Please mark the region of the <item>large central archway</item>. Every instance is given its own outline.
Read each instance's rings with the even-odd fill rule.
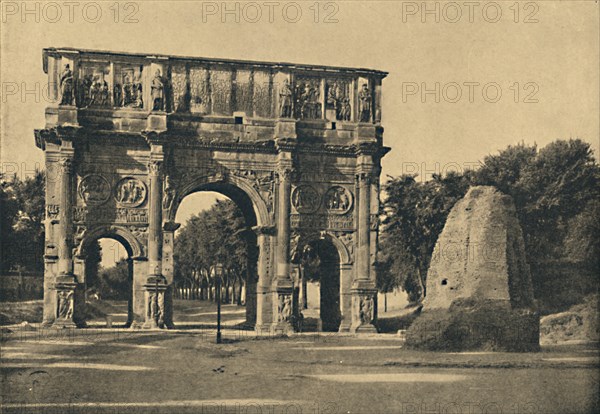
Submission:
[[[174,203],[172,217],[179,219],[180,208],[191,196],[209,192],[216,193],[233,202],[244,217],[244,228],[239,230],[239,237],[246,243],[247,259],[243,280],[245,315],[245,327],[254,327],[256,323],[256,308],[257,304],[256,287],[259,279],[258,268],[259,255],[257,231],[257,221],[256,211],[261,207],[256,208],[248,194],[234,183],[228,180],[216,181],[205,179],[199,179],[185,186],[184,190]],[[216,265],[215,258],[202,258],[205,263]],[[210,292],[215,288],[208,285],[209,280],[203,280]],[[177,255],[177,234],[174,245],[174,255]],[[212,243],[222,243],[224,238],[211,240]],[[241,286],[239,292],[231,291],[232,295],[241,295]],[[178,273],[177,265],[176,261],[174,275]],[[208,277],[208,269],[204,270]]]

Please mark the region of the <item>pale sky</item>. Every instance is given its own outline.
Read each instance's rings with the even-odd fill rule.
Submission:
[[[384,143],[393,149],[383,160],[383,175],[398,175],[405,172],[420,172],[422,177],[429,178],[432,172],[454,170],[475,164],[486,155],[522,141],[542,146],[558,138],[580,138],[591,143],[597,157],[599,146],[599,4],[594,1],[552,1],[520,2],[477,2],[471,11],[465,2],[447,3],[428,2],[426,6],[435,13],[421,15],[422,2],[381,1],[365,2],[317,2],[319,13],[315,16],[315,2],[276,2],[269,17],[269,2],[227,3],[234,14],[222,14],[222,2],[76,2],[72,17],[63,2],[55,2],[60,8],[60,17],[55,7],[42,2],[29,2],[31,14],[23,14],[22,2],[2,2],[1,49],[2,104],[1,155],[2,171],[28,175],[37,165],[42,166],[43,152],[35,147],[33,130],[44,126],[44,102],[42,88],[47,81],[42,69],[42,48],[47,47],[66,47],[163,54],[290,62],[381,69],[390,73],[383,83],[382,123],[385,128]],[[204,207],[193,199],[186,217]],[[421,89],[434,90],[439,87],[439,103],[434,93],[421,95]],[[493,104],[497,91],[502,92],[498,102]],[[138,22],[125,23],[127,15]],[[499,10],[502,18],[493,23]],[[257,17],[256,6],[260,7],[262,14]],[[439,10],[439,24],[435,14],[436,6]],[[22,95],[23,90],[36,91],[40,91]],[[463,95],[457,98],[457,85]],[[102,14],[94,24],[98,10]]]

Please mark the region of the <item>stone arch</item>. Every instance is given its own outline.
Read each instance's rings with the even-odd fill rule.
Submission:
[[[76,255],[80,257],[84,256],[86,250],[91,243],[101,238],[112,238],[123,244],[131,259],[137,259],[145,257],[145,252],[142,244],[132,232],[122,226],[110,225],[101,225],[86,231],[85,232],[77,250]]]
[[[330,241],[334,245],[338,252],[340,260],[340,265],[348,265],[353,264],[352,255],[347,247],[333,232],[329,231],[322,231],[320,232],[311,232],[297,236],[299,239],[297,243],[297,247],[302,247],[307,244],[317,240],[324,239]]]
[[[172,206],[167,213],[168,221],[174,221],[178,208],[185,197],[195,192],[204,190],[218,192],[230,198],[238,203],[240,198],[239,193],[241,192],[250,202],[254,215],[255,221],[254,225],[261,226],[272,226],[272,216],[269,212],[267,205],[257,190],[246,179],[230,174],[224,174],[222,175],[205,175],[196,177],[184,183],[178,188],[176,188],[176,195]],[[243,211],[246,206],[240,206]]]
[[[270,283],[270,277],[274,273],[270,266],[270,244],[263,232],[269,232],[264,228],[272,228],[273,217],[263,198],[254,186],[254,181],[224,172],[222,173],[201,175],[174,186],[175,194],[169,210],[165,212],[166,221],[174,223],[178,209],[185,197],[196,192],[213,191],[228,196],[238,207],[244,216],[247,228],[252,228],[253,232],[249,232],[247,236],[256,247],[256,255],[252,260],[255,265],[251,272],[256,279],[248,279],[246,286],[246,322],[250,325],[254,325],[257,320],[257,310],[259,306],[264,307],[262,303],[265,299],[264,295],[257,294],[257,283]]]

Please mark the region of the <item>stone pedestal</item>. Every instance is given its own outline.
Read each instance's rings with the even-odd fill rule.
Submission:
[[[147,120],[147,130],[152,131],[159,132],[167,130],[167,116],[165,112],[159,111],[154,111],[149,114]]]
[[[273,287],[273,323],[271,326],[271,334],[286,334],[294,332],[294,316],[296,312],[294,312],[293,289],[291,281],[283,281],[279,280]]]
[[[52,326],[56,328],[74,328],[78,326],[75,317],[75,299],[77,288],[76,278],[72,275],[63,275],[58,277],[55,285],[56,295],[56,302],[57,306],[56,311],[56,317]]]
[[[352,324],[350,327],[350,332],[355,333],[376,333],[377,330],[374,324],[375,322],[375,298],[377,291],[371,283],[359,281],[359,283],[355,283],[352,289]]]
[[[165,278],[160,275],[155,275],[150,277],[144,286],[145,292],[145,304],[146,308],[145,315],[146,319],[142,327],[144,329],[161,329],[165,328],[165,293],[168,287]]]
[[[77,107],[70,105],[60,105],[56,106],[46,107],[45,115],[46,123],[47,127],[59,125],[64,126],[78,126],[78,116]]]
[[[275,128],[275,132],[274,136],[278,138],[289,139],[287,138],[295,139],[297,138],[296,127],[296,122],[294,119],[280,118],[276,121]]]

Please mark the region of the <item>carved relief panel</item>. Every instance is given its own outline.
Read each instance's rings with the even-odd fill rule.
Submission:
[[[222,115],[231,115],[232,113],[231,99],[232,91],[232,72],[228,70],[220,70],[212,69],[210,75],[210,85],[212,105],[212,113]]]
[[[344,214],[348,212],[352,209],[353,203],[353,195],[349,190],[342,186],[337,185],[329,188],[325,194],[324,199],[325,207],[328,212],[335,214]]]
[[[245,112],[248,116],[252,116],[253,112],[253,100],[252,73],[248,70],[237,70],[234,87],[235,95],[235,111]]]
[[[291,195],[291,203],[293,207],[291,218],[291,226],[294,228],[340,230],[350,231],[354,231],[354,216],[351,212],[354,204],[354,196],[351,190],[347,186],[341,185],[328,185],[324,183],[299,183],[297,186],[293,187]]]
[[[79,69],[79,73],[77,91],[77,105],[82,108],[93,107],[112,107],[111,94],[112,82],[109,64],[104,62],[81,62]]]
[[[186,66],[184,65],[174,65],[171,69],[171,81],[170,79],[172,95],[172,110],[175,112],[184,112],[189,110],[189,104],[188,81]]]
[[[209,73],[207,69],[202,67],[190,67],[190,111],[198,113],[206,114],[210,112],[211,104],[211,95],[209,83]]]
[[[320,206],[321,202],[321,195],[313,186],[306,184],[302,184],[293,188],[291,195],[291,203],[297,213],[307,214],[316,212]]]
[[[145,184],[139,180],[131,177],[127,177],[120,180],[115,187],[115,192],[114,196],[118,205],[124,207],[138,207],[146,200],[147,194],[147,189]]]
[[[360,321],[363,325],[372,324],[374,317],[374,299],[372,295],[367,295],[361,294],[355,302],[354,301],[355,306],[354,310],[355,314],[354,320]]]
[[[332,121],[336,120],[345,121],[350,121],[351,117],[351,97],[350,93],[351,81],[344,79],[330,80],[326,80],[325,89],[326,99],[325,103],[326,107],[327,118]]]
[[[80,181],[78,188],[78,194],[85,204],[91,206],[104,204],[109,199],[111,192],[110,184],[102,175],[96,174],[89,174]]]
[[[271,92],[272,88],[271,81],[271,76],[269,72],[263,71],[254,71],[253,90],[253,100],[255,116],[262,117],[272,117],[272,103]]]
[[[115,64],[115,83],[113,88],[114,102],[114,107],[140,108],[144,107],[143,96],[143,65],[127,64]]]
[[[320,78],[304,77],[298,77],[295,84],[294,95],[294,108],[296,118],[303,119],[320,119],[322,116],[321,93],[321,82]]]

